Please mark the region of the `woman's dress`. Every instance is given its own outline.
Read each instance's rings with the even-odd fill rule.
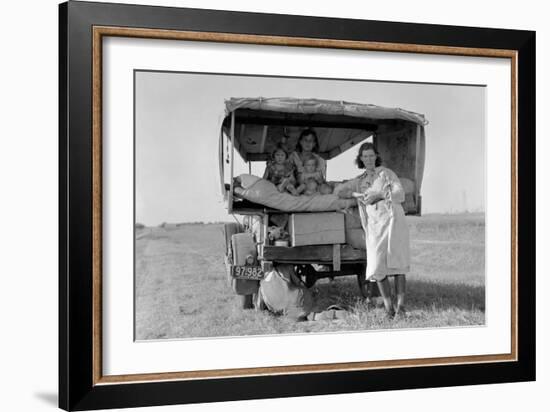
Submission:
[[[377,167],[373,174],[364,173],[351,181],[353,190],[365,194],[373,192],[381,192],[385,195],[383,199],[373,204],[368,205],[358,198],[358,206],[362,225],[365,232],[367,261],[366,278],[370,280],[382,280],[388,275],[403,274],[409,271],[410,261],[410,255],[409,232],[404,212],[401,204],[405,198],[405,193],[399,179],[395,173],[386,167]]]

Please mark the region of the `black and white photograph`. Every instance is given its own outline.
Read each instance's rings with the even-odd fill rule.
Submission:
[[[40,412],[58,410],[236,411],[243,412],[391,410],[461,412],[482,410],[515,411],[546,403],[550,378],[549,345],[550,279],[544,264],[550,224],[544,178],[549,174],[549,75],[550,27],[543,2],[440,2],[434,0],[381,2],[286,0],[263,2],[248,0],[32,0],[2,4],[2,58],[2,196],[2,410]]]
[[[268,335],[332,333],[400,329],[477,328],[486,325],[485,221],[486,181],[486,89],[483,85],[424,83],[140,70],[134,70],[134,233],[135,337],[136,341]]]

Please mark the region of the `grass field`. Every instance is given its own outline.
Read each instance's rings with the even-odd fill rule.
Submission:
[[[318,291],[315,311],[320,311],[332,304],[343,304],[350,308],[348,318],[334,321],[295,322],[283,316],[276,316],[266,311],[244,310],[240,308],[240,297],[235,295],[227,283],[224,264],[223,224],[187,224],[150,228],[146,227],[136,230],[136,268],[135,277],[136,299],[136,336],[137,340],[316,332],[392,328],[424,328],[481,325],[485,323],[485,243],[485,224],[483,214],[462,215],[429,215],[421,217],[408,217],[411,236],[411,271],[407,276],[407,316],[393,320],[387,320],[381,307],[368,307],[361,298],[355,276],[336,277],[333,281],[322,279],[315,286]]]

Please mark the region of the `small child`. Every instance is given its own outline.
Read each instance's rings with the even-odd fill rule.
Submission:
[[[304,195],[309,196],[313,196],[319,194],[319,188],[320,186],[317,181],[313,178],[308,178],[305,183],[305,189],[303,193]]]
[[[319,190],[320,194],[324,195],[333,193],[333,189],[331,185],[325,182],[320,185]]]
[[[325,182],[321,171],[317,170],[318,162],[316,157],[312,156],[304,160],[304,171],[298,175],[298,180],[300,184],[296,189],[298,194],[305,192],[307,188],[306,182],[310,179],[312,179],[318,184],[314,191],[318,192],[318,186]]]
[[[291,162],[288,161],[288,154],[280,144],[271,154],[271,161],[268,162],[264,174],[263,178],[275,184],[280,192],[287,191],[294,195],[298,194],[295,187],[294,166]]]

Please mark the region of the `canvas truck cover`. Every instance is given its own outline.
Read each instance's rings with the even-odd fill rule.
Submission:
[[[316,99],[280,98],[231,98],[225,101],[226,113],[223,123],[222,129],[226,136],[231,136],[231,117],[235,115],[234,133],[236,150],[245,161],[260,161],[267,160],[270,154],[278,144],[282,143],[290,150],[296,147],[299,133],[306,128],[314,128],[319,140],[319,154],[326,159],[331,159],[374,134],[381,139],[387,134],[401,130],[422,128],[428,123],[423,115],[398,108],[388,108],[375,105]]]
[[[317,99],[277,98],[266,98],[259,97],[255,98],[231,98],[225,101],[226,109],[226,113],[228,114],[238,109],[249,109],[259,111],[267,111],[300,114],[341,115],[350,117],[375,120],[388,119],[399,119],[413,122],[423,126],[427,123],[423,115],[398,108],[390,108],[369,104],[352,103],[352,102]]]
[[[322,158],[329,160],[370,138],[375,145],[382,159],[383,165],[391,169],[401,178],[410,183],[410,190],[404,206],[408,213],[420,214],[420,193],[424,168],[425,154],[425,127],[428,123],[424,115],[399,108],[383,107],[378,105],[318,99],[246,97],[242,98],[233,97],[225,100],[225,115],[221,127],[220,150],[220,170],[223,194],[225,190],[223,183],[223,155],[233,151],[246,162],[267,161],[275,148],[281,144],[289,153],[297,149],[300,133],[309,127],[315,131],[319,142],[318,153]],[[228,139],[227,149],[222,146],[223,135]]]

